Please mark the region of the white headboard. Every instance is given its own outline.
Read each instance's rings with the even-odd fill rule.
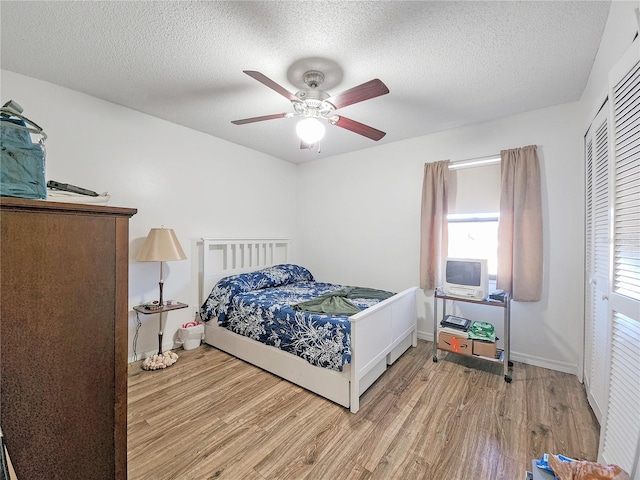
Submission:
[[[286,239],[226,239],[202,238],[199,259],[199,306],[206,300],[217,281],[224,277],[228,276],[262,269],[270,266],[289,262],[289,255],[290,241]]]

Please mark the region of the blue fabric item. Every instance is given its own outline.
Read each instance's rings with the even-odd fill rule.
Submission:
[[[29,132],[21,127],[27,127],[23,120],[7,118],[0,118],[0,196],[36,199],[46,199],[46,191],[44,153],[41,147],[32,143]]]
[[[206,322],[216,317],[222,326],[227,316],[227,311],[233,296],[239,293],[287,284],[299,281],[314,280],[313,276],[306,268],[291,264],[281,264],[257,271],[222,278],[215,286],[208,298],[201,308],[201,319]]]
[[[227,277],[218,282],[201,308],[201,319],[205,321],[217,319],[218,324],[238,334],[246,336],[262,343],[276,347],[303,358],[314,365],[339,371],[351,360],[350,337],[350,324],[348,315],[328,315],[293,310],[294,305],[343,288],[345,286],[315,281],[309,271],[300,266],[286,264],[251,273]],[[361,310],[378,303],[381,299],[351,298],[351,302]]]
[[[303,299],[309,299],[342,287],[342,286],[316,282],[301,281],[299,282],[237,294],[234,298],[227,319],[226,328],[236,333],[294,354],[317,366],[341,371],[344,364],[349,363],[351,358],[350,341],[350,323],[347,316],[316,314],[295,311],[291,306]]]

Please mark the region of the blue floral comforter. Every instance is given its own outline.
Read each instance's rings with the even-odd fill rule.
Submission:
[[[234,332],[297,355],[314,365],[341,371],[344,365],[350,362],[351,355],[350,342],[350,323],[347,316],[325,315],[293,310],[292,305],[341,289],[342,285],[316,282],[308,270],[298,265],[282,264],[258,271],[223,278],[216,284],[208,298],[202,306],[200,314],[203,321],[217,320],[218,324]],[[364,309],[380,301],[376,299],[350,299],[358,308]]]

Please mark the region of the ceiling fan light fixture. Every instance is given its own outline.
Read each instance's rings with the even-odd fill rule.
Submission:
[[[389,93],[389,90],[383,82],[378,79],[374,79],[332,96],[320,87],[324,80],[324,74],[316,70],[307,71],[303,77],[306,87],[294,94],[261,73],[256,71],[245,70],[244,73],[281,95],[291,102],[295,113],[281,113],[248,118],[232,121],[233,124],[240,125],[281,118],[289,118],[293,116],[298,116],[304,118],[296,125],[296,132],[301,141],[301,146],[319,144],[325,133],[325,127],[322,120],[328,121],[331,125],[336,126],[363,136],[375,141],[379,140],[385,136],[385,132],[340,115],[334,115],[335,110]]]
[[[325,131],[325,127],[318,119],[311,117],[301,120],[296,126],[296,132],[299,138],[304,142],[311,145],[316,143],[324,137]]]

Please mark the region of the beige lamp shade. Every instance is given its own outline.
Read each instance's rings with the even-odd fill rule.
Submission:
[[[137,257],[137,261],[162,261],[185,260],[186,256],[173,230],[174,229],[156,228],[152,228],[149,233],[142,248]]]

